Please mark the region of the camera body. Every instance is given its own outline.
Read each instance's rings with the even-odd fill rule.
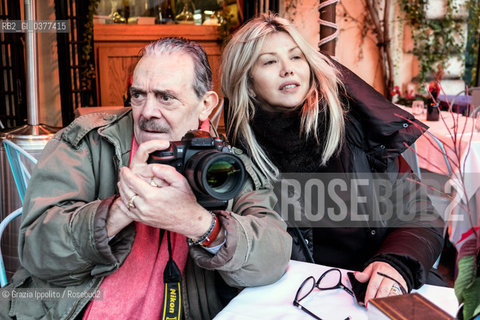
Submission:
[[[146,163],[154,163],[167,164],[174,167],[177,171],[185,176],[193,190],[199,204],[208,209],[224,209],[228,201],[238,195],[242,189],[245,181],[246,173],[244,165],[240,158],[233,154],[230,146],[222,138],[218,137],[214,138],[207,132],[199,130],[191,130],[179,141],[172,141],[168,149],[152,152],[149,157]]]

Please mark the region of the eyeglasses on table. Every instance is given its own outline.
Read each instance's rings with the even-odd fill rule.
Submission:
[[[293,302],[293,305],[299,308],[314,318],[319,320],[323,320],[322,319],[306,308],[299,303],[306,298],[314,289],[315,287],[322,291],[338,289],[343,289],[354,298],[353,292],[346,286],[342,282],[342,274],[340,270],[336,268],[333,268],[326,271],[321,275],[317,281],[315,279],[313,276],[310,276],[304,280],[297,291],[295,298]],[[350,318],[348,316],[345,320]]]

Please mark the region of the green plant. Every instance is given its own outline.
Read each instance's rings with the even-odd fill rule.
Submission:
[[[479,42],[480,26],[480,9],[479,5],[478,0],[468,0],[465,4],[467,11],[468,9],[469,15],[467,21],[468,29],[467,33],[467,37],[468,41],[466,49],[466,73],[464,79],[470,87],[474,86],[478,79],[476,79],[478,67]]]
[[[82,35],[83,37],[83,42],[81,45],[81,60],[84,64],[80,76],[80,82],[81,90],[89,90],[92,86],[92,82],[95,78],[96,73],[94,64],[91,61],[91,55],[93,51],[93,17],[96,11],[99,4],[100,0],[90,0],[88,8],[88,12],[86,18],[85,29]]]
[[[427,19],[426,12],[428,0],[400,0],[401,9],[405,12],[407,22],[412,28],[412,36],[414,43],[413,53],[418,59],[420,63],[420,70],[418,78],[418,82],[424,82],[431,71],[436,79],[441,79],[449,57],[460,52],[464,52],[464,41],[463,36],[459,32],[461,29],[461,21],[455,18],[458,9],[453,0],[446,0],[446,13],[444,17],[440,19]]]
[[[222,44],[222,47],[225,46],[228,40],[231,33],[235,26],[233,21],[235,16],[231,13],[231,9],[227,6],[227,1],[222,1],[222,9],[217,12],[219,25],[218,30],[219,38]]]

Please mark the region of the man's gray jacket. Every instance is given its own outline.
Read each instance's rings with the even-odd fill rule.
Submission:
[[[9,299],[2,299],[0,313],[5,317],[24,319],[73,319],[79,316],[104,278],[118,269],[129,254],[135,237],[135,227],[133,223],[118,233],[109,243],[105,225],[109,206],[118,192],[117,187],[120,167],[128,166],[133,130],[133,118],[129,108],[115,114],[97,113],[83,116],[55,135],[45,148],[31,179],[24,203],[24,213],[19,235],[19,255],[22,267],[16,273],[8,289],[37,291],[51,288],[63,296],[63,292],[78,292],[74,298],[29,299],[11,295]],[[240,150],[234,149],[235,153],[243,160],[249,177],[241,194],[234,199],[220,216],[221,222],[227,232],[227,241],[214,256],[200,247],[190,247],[190,256],[185,269],[183,283],[186,319],[210,319],[223,307],[215,290],[215,276],[212,270],[216,270],[228,285],[239,288],[269,284],[282,277],[290,257],[291,239],[285,230],[286,226],[273,208],[277,200],[269,184],[252,163]]]

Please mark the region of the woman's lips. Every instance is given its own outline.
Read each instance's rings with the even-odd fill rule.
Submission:
[[[287,83],[283,83],[279,88],[279,90],[285,92],[296,91],[296,90],[300,85],[299,83],[295,82],[285,82]]]

